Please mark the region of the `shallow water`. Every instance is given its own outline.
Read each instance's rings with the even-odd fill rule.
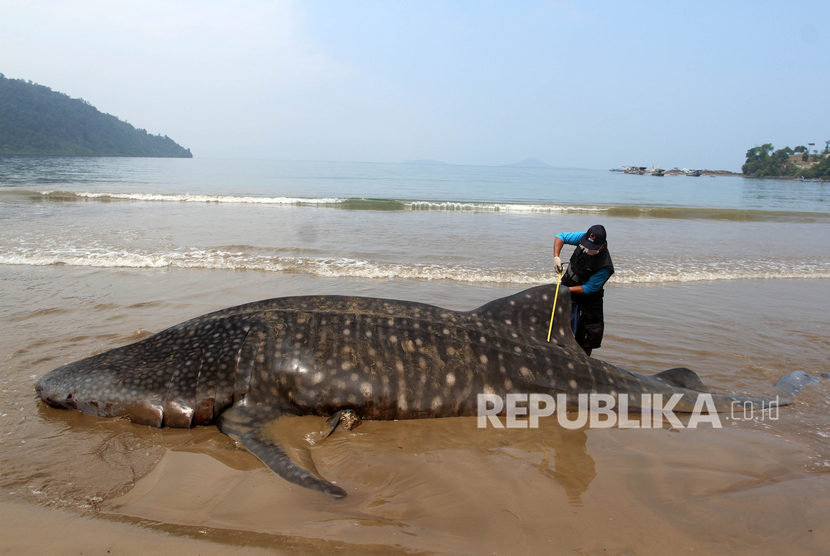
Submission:
[[[0,264],[28,266],[67,265],[94,268],[144,268],[209,269],[304,274],[323,278],[440,280],[481,285],[531,285],[555,280],[551,262],[553,235],[563,231],[581,231],[600,221],[606,226],[617,272],[612,280],[619,285],[759,279],[830,279],[830,256],[824,239],[830,235],[830,184],[731,177],[705,178],[633,176],[596,170],[341,163],[304,163],[247,161],[0,158]]]
[[[504,553],[554,551],[629,553],[704,550],[711,552],[819,552],[830,543],[830,426],[827,382],[809,387],[792,407],[781,408],[778,418],[724,419],[724,429],[565,430],[548,420],[537,430],[480,430],[472,418],[365,423],[311,447],[304,438],[321,427],[321,418],[289,419],[273,431],[300,456],[312,458],[321,474],[351,494],[340,502],[285,482],[211,426],[193,430],[156,429],[49,408],[34,398],[35,379],[58,365],[132,341],[211,310],[271,296],[330,293],[402,298],[465,310],[522,288],[425,281],[338,280],[250,271],[0,266],[4,302],[0,310],[2,378],[0,385],[0,502],[26,502],[130,523],[226,545],[309,551],[435,551],[445,553]],[[606,298],[607,336],[596,356],[635,371],[654,372],[681,365],[693,368],[714,391],[767,395],[776,379],[796,367],[814,374],[829,372],[830,321],[820,300],[827,299],[828,285],[824,280],[756,281],[651,286],[609,286]]]

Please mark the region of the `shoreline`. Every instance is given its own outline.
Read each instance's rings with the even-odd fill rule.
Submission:
[[[793,181],[798,181],[808,183],[822,183],[830,181],[826,179],[818,178],[803,179],[799,176],[784,175],[778,176],[760,176],[746,175],[742,173],[722,170],[701,170],[701,176],[718,177],[738,177],[750,179],[760,179],[758,180],[771,179]],[[675,176],[680,175],[684,175],[682,171],[668,170],[664,174]]]
[[[802,176],[783,175],[777,176],[772,175],[766,176],[759,176],[747,175],[740,172],[736,172],[724,170],[700,170],[700,176],[688,176],[683,170],[675,169],[663,170],[661,176],[677,176],[698,177],[702,176],[715,177],[737,177],[751,179],[772,179],[792,181],[799,181],[809,183],[819,183],[830,182],[828,179],[818,178],[803,179]],[[647,171],[640,174],[630,172],[631,175],[654,175]],[[612,172],[629,173],[618,169],[611,169]]]

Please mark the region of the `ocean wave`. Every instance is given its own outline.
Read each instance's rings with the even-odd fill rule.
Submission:
[[[562,213],[602,213],[608,209],[592,206],[575,206],[548,204],[481,202],[437,201],[406,201],[405,205],[407,210],[420,211],[446,211],[455,212],[459,211],[470,212],[539,213],[543,214]]]
[[[411,200],[388,198],[341,198],[281,197],[230,195],[95,192],[51,191],[29,192],[33,197],[38,196],[43,200],[58,201],[93,201],[110,202],[115,201],[162,202],[276,205],[300,207],[325,207],[351,210],[402,211],[499,212],[528,213],[579,212],[590,213],[607,211],[603,208],[590,206],[572,206],[538,203],[512,203],[461,201]]]
[[[39,194],[45,199],[67,201],[77,200],[104,201],[175,202],[198,203],[255,204],[268,205],[317,206],[340,205],[348,199],[332,198],[271,197],[220,195],[188,194],[140,193],[86,192],[44,191]]]
[[[468,265],[372,261],[345,257],[338,258],[254,255],[244,252],[193,249],[181,252],[155,253],[144,253],[121,250],[35,250],[23,248],[0,253],[0,264],[40,266],[61,265],[103,268],[232,270],[237,271],[259,271],[292,274],[305,274],[319,277],[394,280],[444,281],[483,284],[506,284],[527,285],[556,282],[556,274],[551,270],[525,269],[489,269]],[[740,266],[732,261],[723,265],[711,265],[706,267],[663,264],[659,270],[646,268],[627,269],[617,272],[609,284],[632,285],[767,279],[830,279],[830,268],[825,264],[804,263],[794,264],[790,261],[786,264],[748,262]]]
[[[794,211],[674,206],[577,204],[572,205],[538,202],[514,202],[369,198],[234,195],[219,195],[176,193],[104,192],[88,191],[84,192],[53,190],[40,191],[14,188],[0,189],[0,198],[24,198],[35,201],[68,202],[114,202],[185,203],[242,205],[260,205],[377,211],[427,211],[516,214],[540,215],[559,214],[586,214],[623,218],[695,219],[735,221],[830,222],[830,213]]]

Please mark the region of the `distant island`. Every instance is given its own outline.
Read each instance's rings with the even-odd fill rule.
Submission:
[[[534,158],[530,158],[514,163],[505,165],[506,167],[521,168],[552,168],[554,167],[538,159]]]
[[[71,98],[67,95],[53,90],[48,87],[19,79],[9,79],[0,73],[0,155],[164,157],[192,158],[192,153],[166,136],[152,135],[143,129],[138,129],[112,115],[103,113],[84,100]]]
[[[533,158],[529,158],[519,162],[501,165],[497,167],[514,168],[552,168],[554,167],[540,160]],[[437,160],[427,159],[412,159],[410,160],[404,160],[402,164],[419,165],[436,165],[449,166],[453,164]]]
[[[402,164],[421,165],[448,165],[448,163],[442,161],[427,159],[416,159],[412,160],[404,160]]]
[[[798,146],[794,148],[786,147],[777,150],[769,143],[749,149],[746,154],[746,161],[742,167],[743,175],[757,177],[781,177],[830,180],[830,140],[825,142],[824,152],[819,153],[816,148],[811,152],[807,146]],[[808,143],[809,147],[814,147],[815,143]]]

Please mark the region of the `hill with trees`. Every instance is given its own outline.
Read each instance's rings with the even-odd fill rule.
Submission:
[[[813,179],[830,179],[830,141],[827,141],[824,151],[820,154],[815,149],[812,154],[806,145],[793,148],[787,147],[775,150],[772,144],[766,144],[749,149],[746,154],[746,161],[742,167],[742,173],[747,176],[760,177],[801,177]],[[811,142],[809,146],[815,146]]]
[[[169,157],[192,158],[190,150],[179,145],[167,136],[152,135],[143,129],[138,129],[114,116],[101,112],[84,100],[71,98],[67,95],[38,84],[18,79],[9,79],[0,73],[0,155],[114,156],[137,157]]]

